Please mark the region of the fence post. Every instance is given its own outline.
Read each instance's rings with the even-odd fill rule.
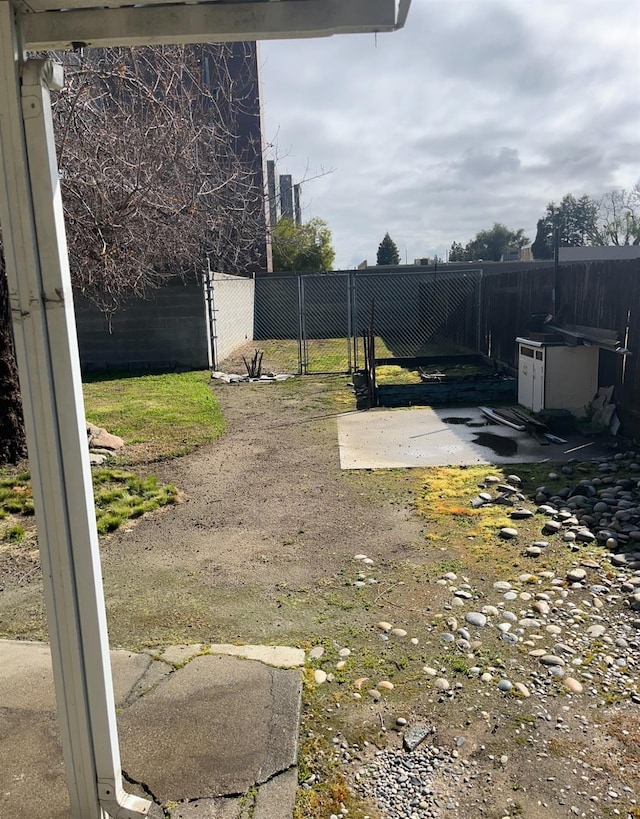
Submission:
[[[208,341],[209,359],[210,367],[215,370],[218,366],[217,339],[215,321],[214,281],[209,258],[207,255],[207,269],[205,275],[205,299],[206,321]]]
[[[359,335],[358,322],[357,299],[357,275],[355,271],[350,273],[350,304],[352,327],[353,359],[353,366],[355,372],[358,368],[358,347]]]
[[[352,275],[349,271],[347,275],[347,325],[348,335],[347,340],[348,362],[348,372],[351,374],[354,370],[352,363],[352,347],[353,327],[352,304]]]
[[[484,348],[483,339],[484,335],[482,327],[483,305],[483,286],[482,288],[483,280],[483,273],[482,269],[479,273],[479,277],[477,290],[478,298],[477,323],[477,352],[483,354],[484,354]]]
[[[305,369],[305,343],[304,338],[305,334],[304,319],[304,294],[302,276],[298,274],[297,278],[298,288],[298,375],[304,374]]]

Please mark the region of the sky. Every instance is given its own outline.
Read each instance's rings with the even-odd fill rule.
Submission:
[[[640,179],[640,0],[413,0],[406,27],[398,32],[375,35],[345,35],[309,40],[263,42],[260,46],[264,136],[280,173],[290,173],[303,184],[303,218],[322,217],[332,230],[337,269],[353,268],[366,259],[374,265],[378,245],[388,230],[403,261],[436,254],[442,259],[454,240],[465,244],[479,231],[501,222],[514,229],[523,228],[531,241],[547,204],[568,194],[600,196],[611,188],[632,188]]]

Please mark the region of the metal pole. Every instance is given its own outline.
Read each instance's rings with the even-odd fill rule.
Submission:
[[[352,324],[353,346],[353,365],[354,371],[358,371],[358,354],[359,336],[358,321],[357,298],[357,274],[353,272],[350,273],[351,287],[351,306]]]
[[[100,563],[88,453],[75,322],[48,89],[62,86],[62,68],[45,59],[23,62],[11,3],[0,0],[0,213],[35,506],[62,747],[73,819],[132,819],[147,815],[151,803],[123,792]],[[25,806],[16,806],[16,816]]]
[[[347,313],[347,342],[348,364],[348,372],[353,373],[352,362],[352,347],[351,349],[353,331],[352,326],[352,306],[351,302],[352,284],[351,274],[347,272],[347,291],[346,293],[347,297],[346,301]]]
[[[300,375],[304,373],[305,348],[304,329],[303,306],[304,297],[302,281],[302,278],[299,274],[297,278],[298,288],[298,361],[299,373]]]
[[[209,256],[207,254],[207,268],[203,277],[203,285],[205,301],[205,318],[207,338],[208,358],[209,368],[216,371],[218,365],[217,346],[217,340],[215,328],[214,295],[214,290],[213,275],[211,269]]]
[[[482,324],[483,308],[482,296],[483,292],[482,286],[483,280],[483,271],[480,271],[478,280],[477,289],[478,306],[477,315],[477,352],[483,354],[484,354],[484,347],[483,340],[484,336]]]
[[[560,230],[556,220],[554,220],[553,244],[554,250],[554,274],[553,297],[552,313],[554,317],[554,321],[558,317],[561,310],[560,282],[559,261],[559,252]]]

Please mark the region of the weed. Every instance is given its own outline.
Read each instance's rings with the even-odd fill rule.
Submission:
[[[355,608],[355,604],[352,602],[340,599],[338,596],[331,594],[325,594],[324,598],[327,604],[338,608],[344,611],[349,611]]]
[[[459,673],[467,675],[469,674],[470,666],[466,659],[462,657],[452,657],[450,664],[451,670],[456,673]]]
[[[22,541],[25,536],[25,530],[23,526],[18,524],[7,527],[4,531],[2,536],[5,541],[17,543]]]

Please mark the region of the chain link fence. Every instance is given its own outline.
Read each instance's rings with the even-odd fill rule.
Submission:
[[[390,271],[354,271],[319,274],[261,276],[254,280],[215,276],[210,284],[208,302],[211,317],[213,364],[215,368],[229,372],[246,373],[243,357],[250,358],[256,349],[263,351],[263,372],[324,373],[348,373],[364,365],[363,336],[372,325],[376,341],[376,357],[393,359],[475,352],[481,350],[480,317],[482,274],[479,270],[466,271],[401,273]]]

